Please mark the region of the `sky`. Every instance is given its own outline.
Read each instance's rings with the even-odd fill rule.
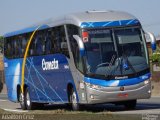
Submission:
[[[70,13],[87,11],[90,10],[113,10],[124,11],[129,13],[132,14],[139,19],[145,31],[153,32],[156,36],[160,35],[160,0],[0,0],[0,35],[4,35],[6,33],[21,29],[22,29],[38,22],[40,22],[50,18],[54,18],[65,15]]]

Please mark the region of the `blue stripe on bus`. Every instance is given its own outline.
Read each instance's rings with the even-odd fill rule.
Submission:
[[[89,28],[98,27],[108,27],[119,26],[134,25],[140,25],[140,22],[136,19],[128,19],[130,20],[126,20],[112,21],[98,22],[84,22],[80,24],[82,25],[79,25],[83,28],[86,28],[91,27]]]
[[[142,76],[135,78],[128,79],[114,80],[103,80],[91,78],[85,77],[84,80],[85,82],[96,85],[107,87],[123,86],[125,86],[137,84],[142,82],[150,78],[151,76],[151,74],[149,73],[147,74],[146,74]]]
[[[16,35],[27,33],[35,31],[38,26],[31,26],[33,27],[25,28],[21,30],[16,31],[5,34],[4,37],[10,37]],[[40,30],[45,29],[50,27],[47,25],[43,25],[38,29]]]

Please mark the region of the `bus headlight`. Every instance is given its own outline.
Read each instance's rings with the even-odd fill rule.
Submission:
[[[88,83],[86,83],[87,86],[93,89],[98,89],[103,88],[101,86]]]
[[[145,85],[149,83],[149,80],[145,80],[144,83]]]

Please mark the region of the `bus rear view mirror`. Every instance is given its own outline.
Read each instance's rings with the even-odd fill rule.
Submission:
[[[146,38],[150,41],[152,50],[154,52],[156,49],[156,40],[155,36],[151,33],[149,32],[144,33],[146,34]]]
[[[84,45],[84,44],[81,38],[77,35],[73,35],[73,37],[76,41],[78,45],[81,57],[82,55],[83,57],[85,52]]]

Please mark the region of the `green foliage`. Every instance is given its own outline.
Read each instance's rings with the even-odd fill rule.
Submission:
[[[154,54],[151,56],[152,63],[158,63],[160,66],[160,48],[156,48],[158,49],[154,52],[156,53],[152,53]]]

